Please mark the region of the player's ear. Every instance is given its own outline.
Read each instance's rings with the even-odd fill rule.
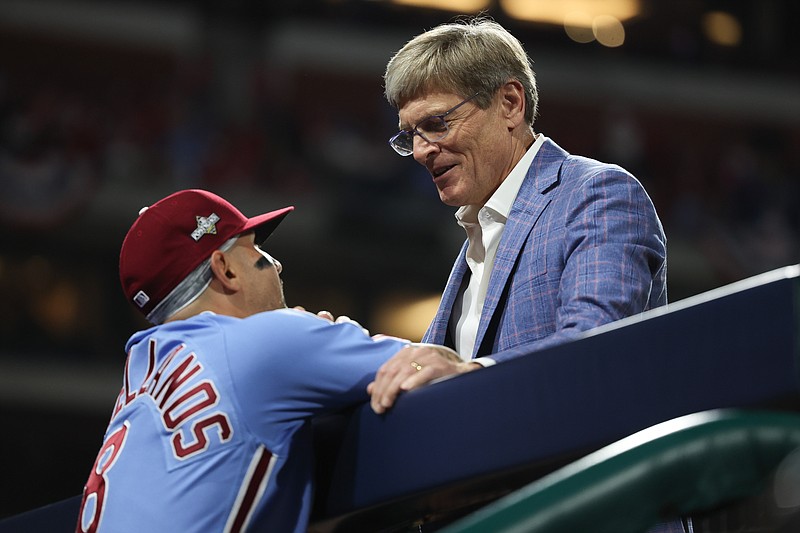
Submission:
[[[238,279],[231,258],[223,252],[217,250],[212,253],[210,260],[210,266],[212,273],[212,277],[218,281],[227,291],[232,291],[238,289]]]

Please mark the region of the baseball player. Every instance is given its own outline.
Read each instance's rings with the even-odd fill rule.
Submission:
[[[134,334],[127,343],[123,381],[105,437],[84,489],[77,527],[77,532],[123,532],[306,531],[312,499],[312,448],[310,418],[368,400],[366,388],[381,364],[400,350],[416,350],[423,356],[457,357],[456,353],[442,347],[415,345],[392,337],[371,336],[357,324],[346,320],[337,322],[297,309],[286,309],[280,277],[282,265],[261,248],[262,243],[293,208],[287,207],[249,219],[223,198],[203,190],[184,190],[169,196],[142,210],[123,241],[120,257],[120,278],[125,295],[155,326]]]

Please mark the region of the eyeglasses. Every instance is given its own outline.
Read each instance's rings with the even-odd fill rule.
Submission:
[[[414,135],[418,135],[426,141],[430,143],[439,141],[445,138],[449,132],[449,128],[447,123],[445,117],[463,105],[475,98],[481,92],[478,92],[464,100],[442,114],[429,116],[421,121],[412,130],[402,130],[389,139],[389,144],[400,156],[407,156],[413,154]]]

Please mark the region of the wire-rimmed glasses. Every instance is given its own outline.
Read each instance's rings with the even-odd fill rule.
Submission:
[[[407,156],[413,154],[413,149],[414,135],[418,135],[426,141],[430,143],[439,141],[445,138],[449,132],[449,128],[445,117],[460,107],[473,99],[480,93],[478,92],[467,98],[448,110],[441,114],[429,116],[421,121],[411,130],[402,130],[389,139],[389,144],[400,156]]]

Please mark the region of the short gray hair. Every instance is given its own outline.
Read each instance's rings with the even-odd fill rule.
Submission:
[[[426,93],[438,90],[458,94],[465,98],[479,92],[475,100],[478,106],[484,109],[488,108],[497,90],[511,80],[518,80],[524,88],[526,105],[525,117],[527,124],[532,125],[538,111],[538,93],[532,63],[520,41],[499,24],[488,18],[475,18],[440,25],[415,37],[400,49],[389,61],[384,76],[385,96],[389,103],[398,109],[405,103]]]

